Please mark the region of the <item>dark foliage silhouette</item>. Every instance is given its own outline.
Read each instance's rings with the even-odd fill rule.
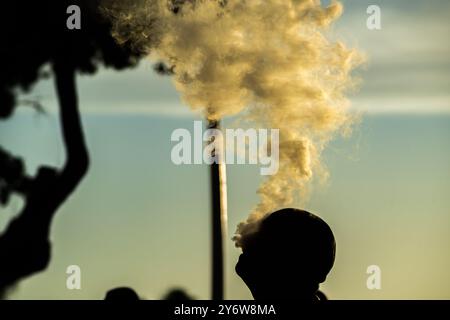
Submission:
[[[88,150],[85,143],[79,111],[76,84],[76,72],[94,74],[99,65],[120,69],[136,65],[141,53],[132,51],[126,44],[117,45],[110,32],[111,26],[100,14],[100,0],[58,1],[44,0],[40,1],[6,1],[1,4],[0,17],[0,66],[2,70],[0,74],[0,118],[10,117],[16,106],[16,90],[27,91],[41,77],[45,75],[44,66],[49,65],[53,74],[60,110],[60,119],[66,154],[66,163],[62,169],[41,167],[35,177],[26,176],[22,160],[14,157],[4,150],[0,150],[0,204],[7,205],[10,194],[15,192],[24,197],[25,205],[19,216],[12,221],[0,239],[0,293],[23,278],[45,269],[50,261],[51,249],[49,238],[51,222],[56,211],[76,188],[88,170],[89,164]],[[70,30],[65,26],[68,15],[66,11],[69,6],[75,4],[81,8],[82,25],[81,30]]]
[[[141,53],[133,51],[127,43],[118,46],[110,32],[111,27],[110,22],[101,15],[100,5],[104,2],[100,0],[60,0],[22,1],[5,1],[1,4],[0,17],[0,34],[2,40],[0,44],[0,62],[2,71],[0,75],[0,118],[8,117],[12,112],[16,104],[15,90],[19,88],[25,91],[30,89],[37,79],[46,75],[42,67],[49,63],[57,63],[75,71],[91,74],[97,70],[97,66],[101,63],[108,67],[119,69],[125,68],[136,63]],[[81,10],[81,30],[69,30],[66,25],[69,16],[66,12],[69,5],[78,5]],[[108,0],[112,2],[119,0]]]
[[[247,285],[256,300],[273,299],[298,299],[312,301],[323,300],[327,297],[318,290],[320,283],[324,282],[334,263],[335,253],[335,242],[333,234],[328,225],[320,218],[308,212],[296,209],[284,209],[268,215],[261,223],[258,230],[246,242],[236,267],[236,271]]]
[[[14,284],[17,280],[46,268],[50,259],[50,250],[49,235],[51,222],[54,214],[59,207],[74,190],[88,170],[89,162],[87,149],[85,144],[78,110],[74,75],[73,70],[67,70],[65,65],[62,70],[55,65],[55,78],[60,106],[60,115],[67,158],[65,166],[60,170],[48,167],[41,167],[35,177],[27,177],[23,172],[23,167],[20,160],[10,157],[6,161],[5,174],[2,179],[4,187],[2,193],[5,201],[11,192],[19,192],[25,199],[25,205],[20,215],[10,223],[7,230],[0,238],[0,257],[2,262],[0,266],[0,288],[4,288]]]

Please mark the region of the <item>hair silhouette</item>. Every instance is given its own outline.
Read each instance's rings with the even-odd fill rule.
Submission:
[[[246,242],[242,249],[243,251],[236,266],[236,271],[249,288],[255,300],[268,299],[298,299],[312,301],[326,299],[325,295],[318,291],[320,283],[324,282],[334,263],[335,253],[335,241],[332,231],[324,221],[311,213],[296,209],[283,209],[267,216],[261,221],[258,229]]]
[[[89,169],[89,158],[79,113],[76,83],[76,72],[94,74],[99,64],[119,69],[136,65],[141,53],[133,51],[127,44],[117,45],[111,34],[111,26],[100,14],[100,0],[22,1],[5,1],[0,12],[0,34],[2,41],[0,49],[0,118],[9,118],[17,104],[15,94],[18,88],[25,92],[43,75],[43,66],[49,65],[54,76],[56,92],[58,97],[62,132],[66,155],[66,163],[62,169],[41,167],[35,177],[29,177],[24,172],[24,166],[21,160],[12,156],[6,151],[0,149],[0,204],[6,205],[11,193],[17,193],[24,197],[25,204],[19,216],[9,223],[7,230],[0,236],[0,295],[19,280],[45,269],[50,261],[51,251],[49,236],[52,219],[56,211],[74,191]],[[66,26],[67,15],[66,11],[69,6],[75,4],[81,8],[82,26],[81,30],[69,30]]]
[[[171,289],[166,293],[162,299],[164,300],[175,301],[187,301],[194,300],[194,298],[187,293],[187,291],[181,288],[175,288]]]
[[[122,302],[131,301],[136,301],[140,300],[139,296],[138,295],[132,288],[126,287],[121,287],[110,290],[107,293],[104,300],[113,301],[124,301]]]

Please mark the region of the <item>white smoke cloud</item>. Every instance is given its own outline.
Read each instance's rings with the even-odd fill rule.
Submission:
[[[173,81],[184,102],[194,110],[201,111],[209,120],[235,115],[259,127],[280,129],[280,161],[278,173],[264,181],[258,190],[261,200],[247,220],[239,225],[235,239],[238,246],[244,246],[246,237],[254,231],[262,217],[274,210],[290,205],[298,194],[304,200],[307,196],[308,186],[315,176],[326,177],[326,171],[321,167],[320,155],[327,143],[335,134],[349,129],[353,118],[348,114],[349,103],[344,93],[355,84],[349,73],[362,61],[362,56],[355,50],[349,49],[342,43],[330,40],[326,34],[326,28],[342,13],[342,5],[334,1],[326,8],[317,0],[233,0],[223,1],[207,0],[185,1],[178,13],[174,15],[165,0],[134,0],[112,5],[105,0],[106,11],[114,23],[114,34],[119,41],[149,52],[149,57],[155,61],[162,61],[174,68]]]

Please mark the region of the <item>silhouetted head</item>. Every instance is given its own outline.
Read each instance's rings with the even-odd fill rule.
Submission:
[[[171,289],[163,298],[163,300],[180,301],[186,301],[193,300],[193,299],[184,289],[178,288],[174,288],[176,289]]]
[[[137,294],[133,289],[126,287],[122,287],[120,288],[116,288],[111,290],[107,292],[105,299],[105,300],[116,301],[135,301],[140,300],[139,296]]]
[[[269,215],[262,220],[256,232],[249,236],[243,244],[242,248],[243,252],[236,266],[236,271],[250,289],[255,299],[295,299],[316,300],[316,294],[320,283],[324,282],[334,263],[335,255],[335,239],[329,226],[320,218],[308,212],[296,209],[283,209]]]

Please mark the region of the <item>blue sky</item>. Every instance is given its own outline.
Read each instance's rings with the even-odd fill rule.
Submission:
[[[357,111],[374,113],[413,112],[425,113],[450,112],[449,104],[450,80],[450,48],[447,37],[450,32],[449,16],[450,6],[449,1],[409,1],[403,0],[387,1],[345,0],[344,5],[344,14],[329,31],[329,36],[343,40],[347,45],[358,48],[368,56],[367,64],[356,73],[364,81],[358,91],[352,94],[353,108]],[[180,99],[169,78],[163,78],[153,73],[151,63],[143,62],[138,69],[119,73],[112,71],[102,71],[94,77],[82,77],[80,83],[80,93],[83,100],[83,111],[94,113],[140,113],[170,115],[189,115],[189,109],[180,103]],[[39,98],[49,109],[55,109],[52,85],[51,81],[41,81],[32,93],[30,97]],[[366,26],[367,15],[366,10],[370,4],[380,5],[382,30],[369,30]]]

